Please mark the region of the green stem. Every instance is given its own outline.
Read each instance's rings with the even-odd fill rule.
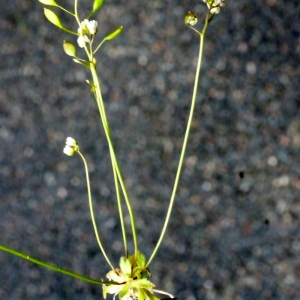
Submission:
[[[122,207],[120,193],[118,176],[112,154],[111,156],[110,154],[114,178],[117,200],[119,212],[120,220],[122,231],[124,246],[125,256],[127,257],[128,253],[128,249],[126,233],[124,218],[124,215]],[[96,100],[99,98],[96,93],[99,93],[95,84],[93,84],[94,88],[93,89],[93,93],[97,103],[100,115],[102,122],[106,135],[110,135],[109,127],[105,112],[104,105],[101,105],[101,101]],[[91,54],[91,58],[92,60],[93,54]],[[111,149],[109,146],[110,152],[111,154]],[[100,95],[101,97],[101,92]]]
[[[103,44],[106,40],[105,37],[99,44],[95,50],[94,49],[93,54],[95,54]]]
[[[120,184],[125,200],[129,213],[131,222],[133,238],[134,242],[134,248],[135,256],[137,256],[138,250],[138,245],[137,238],[135,221],[133,212],[128,195],[124,182],[117,160],[113,146],[110,131],[109,126],[106,115],[99,82],[96,70],[96,61],[93,56],[92,45],[90,42],[90,49],[88,49],[85,44],[84,48],[89,59],[90,67],[93,79],[94,86],[93,91],[98,107],[101,119],[109,147],[110,154],[114,176],[115,185],[121,225],[124,243],[125,252],[127,256],[128,250],[125,225],[123,212],[121,202],[119,187],[119,183]],[[75,0],[74,9],[75,17],[80,27],[80,22],[78,14],[78,0]]]
[[[78,0],[75,0],[74,3],[74,15],[77,22],[80,27],[80,19],[78,13]]]
[[[106,282],[98,280],[93,279],[77,273],[63,269],[59,267],[44,262],[31,257],[23,253],[10,248],[2,245],[0,245],[0,250],[1,250],[19,257],[41,266],[72,277],[85,281],[89,283],[103,285],[101,284],[110,285],[113,283],[109,282]]]
[[[103,101],[101,93],[100,85],[96,70],[95,65],[92,61],[91,66],[91,71],[93,79],[93,82],[95,86],[95,96],[98,106],[106,137],[108,142],[110,154],[112,162],[113,168],[115,171],[120,185],[123,193],[129,214],[130,218],[133,238],[134,246],[134,252],[137,257],[138,250],[138,242],[134,214],[131,205],[129,197],[127,191],[119,165],[117,159],[112,142],[110,131],[106,115]],[[123,234],[123,238],[126,239],[126,235],[124,221],[125,220],[121,221]],[[124,247],[127,249],[127,242]],[[123,215],[119,217],[123,220]],[[93,60],[92,53],[90,58]]]
[[[88,196],[90,211],[92,222],[94,229],[95,235],[99,246],[103,254],[103,255],[112,269],[113,270],[115,269],[107,256],[100,239],[98,231],[95,220],[93,207],[91,191],[90,184],[88,168],[86,161],[84,157],[80,151],[78,149],[77,153],[79,154],[83,161],[85,167],[86,177],[87,184]]]
[[[75,14],[74,14],[63,7],[58,5],[57,6],[57,7],[69,14],[75,17]]]
[[[182,169],[186,150],[193,117],[195,105],[196,101],[197,91],[199,80],[201,67],[203,52],[204,38],[207,27],[207,19],[206,19],[203,31],[200,33],[200,43],[198,61],[195,79],[190,111],[189,115],[186,129],[182,148],[178,166],[174,184],[166,217],[159,239],[146,265],[147,268],[151,263],[157,252],[161,244],[165,234],[170,218],[177,190]]]
[[[119,213],[121,226],[122,230],[123,240],[124,245],[125,257],[129,256],[128,255],[128,248],[126,232],[125,224],[124,219],[124,215],[121,201],[120,192],[119,186],[118,179],[115,167],[113,167],[113,171],[114,179],[116,187],[115,186],[117,199]]]

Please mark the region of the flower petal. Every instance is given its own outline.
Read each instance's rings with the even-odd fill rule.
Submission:
[[[110,271],[106,274],[106,276],[108,279],[113,281],[117,283],[123,283],[127,280],[122,277],[123,276],[118,275],[116,271],[114,270],[112,270]]]
[[[106,299],[106,295],[109,294],[114,294],[115,296],[120,293],[120,292],[122,289],[124,285],[113,285],[105,286],[104,284],[103,289],[103,298]]]

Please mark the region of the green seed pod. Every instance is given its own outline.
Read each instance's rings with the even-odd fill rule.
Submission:
[[[107,36],[106,35],[105,40],[111,40],[117,37],[123,30],[123,26],[120,26],[119,28]]]
[[[94,13],[99,9],[100,9],[104,2],[104,0],[94,0],[92,12],[92,14]]]
[[[44,8],[44,13],[49,22],[50,22],[61,29],[71,34],[78,36],[78,33],[68,29],[69,28],[64,27],[61,22],[58,16],[52,11],[46,8]]]
[[[44,8],[44,13],[47,19],[52,23],[58,27],[62,29],[64,29],[64,27],[61,22],[58,16],[52,11],[46,8]]]
[[[38,1],[45,5],[54,6],[58,6],[58,4],[53,0],[40,0]]]
[[[76,47],[71,43],[67,41],[64,41],[63,44],[63,48],[66,54],[73,57],[76,57],[77,53]]]
[[[185,18],[185,24],[189,26],[193,26],[196,25],[197,21],[197,17],[195,13],[189,11],[186,15]]]

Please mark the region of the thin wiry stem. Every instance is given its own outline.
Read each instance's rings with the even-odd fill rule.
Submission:
[[[85,168],[87,185],[88,197],[89,204],[91,217],[96,239],[101,250],[106,260],[112,269],[114,269],[114,268],[107,255],[106,254],[106,253],[101,242],[96,223],[94,215],[93,205],[91,192],[89,176],[88,167],[85,159],[82,153],[78,150],[77,153],[79,154],[83,161]]]
[[[78,13],[78,0],[75,0],[74,3],[74,12],[75,18],[79,26],[80,26],[80,19]]]
[[[182,169],[185,155],[190,131],[196,102],[197,90],[199,81],[202,59],[205,33],[207,28],[208,21],[206,17],[205,25],[202,32],[199,32],[200,36],[200,42],[198,60],[194,85],[193,94],[192,98],[190,111],[189,115],[186,129],[182,148],[178,166],[174,184],[171,196],[167,213],[165,221],[158,241],[146,265],[148,267],[152,261],[156,254],[162,242],[165,235],[170,218],[175,199],[176,194]]]
[[[120,191],[118,181],[116,170],[117,169],[113,168],[114,181],[115,181],[116,188],[116,192],[118,207],[119,212],[120,220],[122,231],[124,247],[125,254],[126,258],[128,255],[128,248],[126,232],[124,217],[124,216],[121,199],[120,195]]]
[[[111,160],[114,177],[114,178],[117,200],[119,212],[120,220],[122,231],[124,246],[125,256],[129,255],[128,254],[128,248],[126,230],[125,226],[124,215],[122,207],[120,192],[120,189],[118,176],[115,164],[112,154],[110,156]],[[93,83],[93,88],[92,90],[97,103],[100,115],[100,116],[108,141],[110,140],[110,132],[108,122],[106,116],[103,102],[97,100],[101,94],[101,90],[96,88],[98,87],[94,84]],[[93,53],[90,54],[90,59],[93,60]],[[111,152],[111,148],[109,147],[110,152]],[[98,84],[99,86],[99,81]]]
[[[95,97],[97,102],[103,125],[106,136],[108,142],[110,154],[113,166],[115,170],[121,189],[123,193],[129,214],[131,224],[134,246],[134,252],[136,257],[138,253],[138,242],[134,215],[128,194],[123,178],[117,159],[114,148],[112,142],[110,131],[106,115],[103,101],[101,93],[100,85],[94,63],[91,63],[91,70],[93,78],[93,82],[95,86]],[[122,229],[122,231],[124,227],[123,237],[126,236],[125,225]],[[126,242],[125,248],[127,248],[127,244]],[[122,218],[124,217],[119,216]]]
[[[109,148],[115,184],[117,200],[119,209],[121,226],[122,230],[125,252],[127,256],[128,252],[128,248],[126,235],[126,231],[124,219],[124,214],[122,208],[120,193],[120,186],[124,197],[127,207],[129,213],[132,231],[134,246],[134,251],[136,258],[138,254],[138,243],[136,229],[135,220],[129,197],[127,191],[122,175],[117,159],[113,145],[110,130],[105,111],[104,104],[102,97],[100,85],[96,69],[96,60],[93,53],[92,48],[93,36],[92,40],[89,44],[89,49],[85,43],[84,48],[89,59],[89,67],[91,71],[93,79],[93,85],[92,90],[96,100],[104,130],[107,140]],[[77,0],[75,0],[74,9],[75,13],[75,17],[77,21],[80,27],[80,22],[77,9]]]
[[[75,14],[69,11],[63,7],[58,5],[57,7],[69,14],[73,16],[74,18],[75,16]]]

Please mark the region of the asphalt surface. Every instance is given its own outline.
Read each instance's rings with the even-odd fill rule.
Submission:
[[[183,300],[208,299],[277,300],[300,299],[300,87],[300,1],[266,0],[228,0],[227,5],[213,21],[208,30],[195,116],[179,190],[167,235],[150,269],[158,289],[166,290]],[[84,170],[79,157],[68,158],[62,152],[67,135],[76,138],[89,163],[97,219],[105,247],[116,266],[122,252],[122,241],[108,153],[95,102],[85,81],[90,78],[89,71],[74,63],[62,51],[62,42],[67,39],[75,42],[75,38],[49,24],[43,16],[43,5],[32,0],[2,2],[0,15],[0,243],[61,267],[98,279],[104,278],[109,269],[100,252],[94,236],[87,201]],[[116,149],[135,213],[141,252],[149,256],[159,236],[171,192],[192,94],[199,42],[197,34],[183,24],[185,13],[192,9],[198,16],[200,30],[206,8],[202,1],[134,0],[125,1],[108,0],[96,16],[99,25],[98,40],[122,24],[124,31],[118,38],[103,45],[97,56],[104,99]],[[0,252],[0,299],[11,300],[102,299],[102,288],[39,267],[8,254]],[[73,20],[67,16],[63,24],[76,30]],[[57,1],[66,7],[73,7],[71,1]],[[92,1],[81,0],[83,11]]]

